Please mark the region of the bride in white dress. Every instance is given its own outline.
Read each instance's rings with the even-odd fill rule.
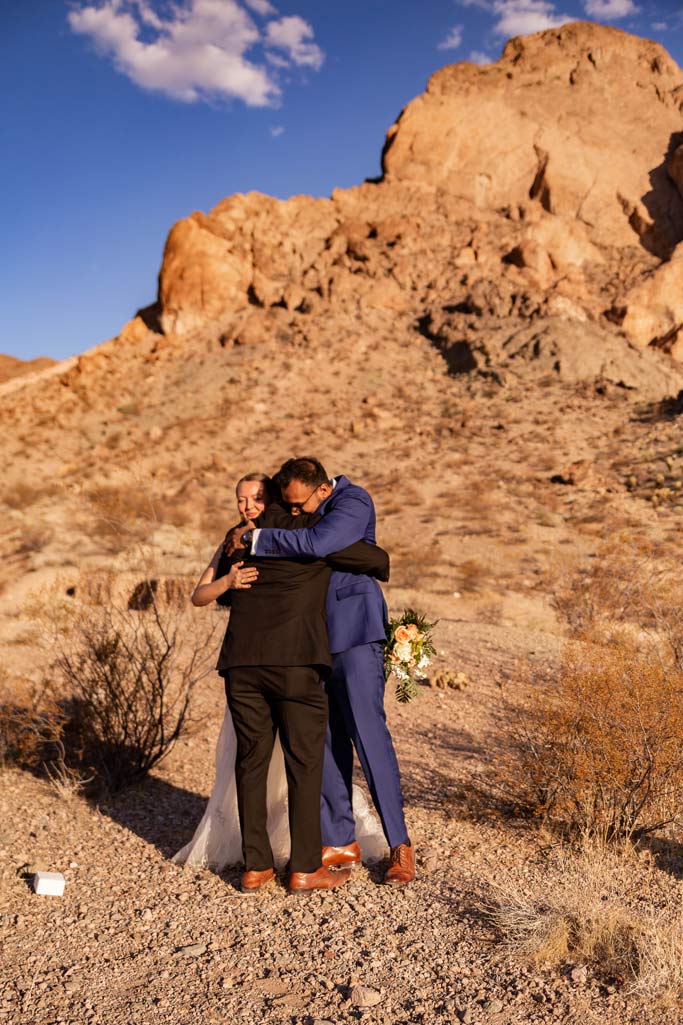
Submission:
[[[175,862],[219,871],[242,860],[242,841],[238,815],[235,770],[236,750],[236,735],[229,710],[227,706],[216,748],[216,774],[214,786],[203,816],[190,842],[173,856]],[[290,846],[285,765],[279,738],[276,739],[268,776],[267,794],[268,830],[276,867],[283,867],[289,859]],[[386,852],[387,844],[380,824],[360,788],[353,785],[353,807],[356,824],[356,839],[360,846],[363,861],[380,860]],[[256,572],[237,563],[225,578],[216,579],[216,570],[222,549],[221,543],[200,579],[192,599],[197,606],[210,604],[230,587],[250,587]],[[237,483],[238,510],[243,519],[255,519],[268,503],[268,476],[261,474],[249,474]]]

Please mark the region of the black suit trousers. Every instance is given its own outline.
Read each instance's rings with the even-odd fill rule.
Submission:
[[[275,738],[278,731],[283,749],[288,789],[288,805],[291,842],[290,871],[312,872],[320,867],[322,843],[320,819],[323,758],[327,721],[327,700],[323,680],[324,668],[317,666],[282,667],[239,666],[228,669],[225,675],[226,694],[237,738],[236,783],[245,870],[264,870],[273,866],[273,857],[267,831],[267,776]]]

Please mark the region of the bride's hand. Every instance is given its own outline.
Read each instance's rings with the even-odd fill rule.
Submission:
[[[228,589],[249,589],[254,582],[258,579],[258,572],[257,568],[252,566],[244,567],[243,560],[234,564],[226,576],[228,583]]]

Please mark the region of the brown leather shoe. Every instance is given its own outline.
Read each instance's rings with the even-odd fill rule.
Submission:
[[[415,866],[414,849],[411,843],[400,845],[391,849],[389,866],[384,877],[384,883],[394,885],[401,885],[412,881],[415,877]]]
[[[241,891],[247,893],[254,893],[275,879],[275,873],[273,867],[262,871],[249,870],[242,873],[240,884]]]
[[[334,888],[346,883],[350,876],[350,870],[330,871],[326,866],[322,866],[313,873],[293,872],[289,875],[288,886],[289,891],[294,893],[307,892],[313,890]]]
[[[330,867],[341,866],[350,867],[360,864],[361,860],[361,852],[357,841],[344,846],[323,846],[322,851],[322,863],[324,867]]]

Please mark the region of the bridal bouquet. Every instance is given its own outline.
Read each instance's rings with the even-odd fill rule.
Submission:
[[[407,703],[419,693],[418,680],[424,676],[424,672],[430,663],[432,655],[436,653],[432,638],[431,631],[437,622],[428,622],[426,618],[411,609],[406,609],[400,617],[390,620],[387,629],[387,639],[385,651],[385,680],[393,673],[396,680],[396,698],[401,703]]]

